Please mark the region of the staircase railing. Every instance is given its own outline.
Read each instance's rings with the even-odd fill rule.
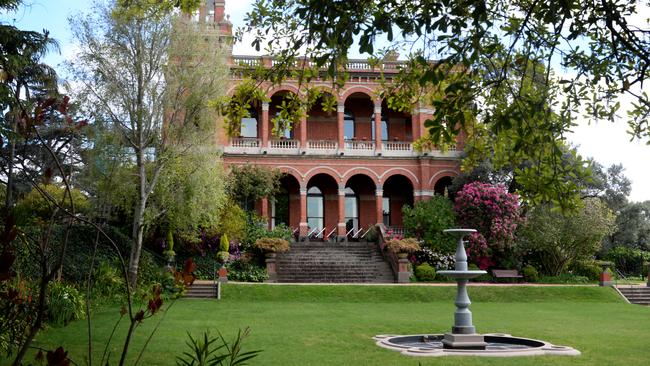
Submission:
[[[623,281],[625,286],[626,285],[630,286],[635,284],[625,276],[620,270],[616,269],[615,270],[616,275],[614,281],[614,286],[617,287],[619,286],[619,278],[622,279],[622,283]]]

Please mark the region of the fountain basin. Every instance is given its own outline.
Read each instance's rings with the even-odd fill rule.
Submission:
[[[500,357],[547,355],[579,356],[580,352],[570,347],[558,346],[544,341],[526,338],[514,337],[508,334],[494,333],[483,335],[487,345],[484,350],[444,348],[443,342],[444,334],[396,335],[379,335],[374,337],[377,345],[383,348],[394,350],[410,356],[427,356],[431,357],[446,356],[477,356]]]

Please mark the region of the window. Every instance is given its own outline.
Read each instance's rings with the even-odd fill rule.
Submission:
[[[383,222],[384,226],[389,227],[390,225],[390,198],[388,197],[384,197],[382,198],[382,202]]]
[[[258,117],[257,110],[252,107],[249,111],[249,117],[245,117],[241,119],[240,134],[243,137],[254,138],[258,138]]]
[[[316,228],[320,231],[324,226],[324,199],[323,195],[321,191],[318,187],[314,186],[309,188],[307,192],[307,223],[310,231]]]
[[[354,229],[355,233],[359,229],[358,198],[354,191],[350,188],[348,186],[345,190],[345,212],[346,232]]]
[[[388,121],[386,116],[382,114],[381,121],[381,137],[382,141],[388,141]],[[375,136],[375,128],[374,113],[371,117],[371,132],[373,140]]]
[[[351,139],[355,137],[355,122],[354,115],[350,112],[346,110],[344,114],[344,138],[347,140]]]

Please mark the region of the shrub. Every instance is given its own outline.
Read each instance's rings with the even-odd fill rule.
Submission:
[[[121,271],[109,262],[104,260],[105,261],[100,262],[96,269],[94,274],[93,295],[105,299],[122,299],[125,290],[124,281]]]
[[[395,253],[413,253],[421,249],[418,241],[413,238],[404,238],[406,239],[396,240],[394,239],[389,241],[387,244],[388,249]]]
[[[418,280],[420,281],[427,282],[434,281],[436,276],[436,270],[428,264],[426,263],[423,264],[415,267],[415,274]]]
[[[605,256],[606,259],[614,262],[616,269],[626,275],[639,276],[643,275],[647,269],[644,269],[644,262],[650,261],[650,252],[648,252],[633,248],[619,246],[611,249]]]
[[[220,245],[219,250],[222,252],[229,252],[230,245],[229,241],[228,236],[227,234],[223,234],[220,239]]]
[[[276,253],[285,252],[289,250],[289,243],[287,240],[280,238],[273,238],[268,237],[264,238],[260,238],[255,242],[254,247],[263,251]]]
[[[450,254],[443,254],[435,252],[428,248],[423,248],[419,251],[414,254],[416,264],[420,264],[427,263],[434,268],[438,270],[442,270],[453,269],[455,262],[454,255]]]
[[[527,265],[522,268],[522,274],[524,277],[525,281],[530,282],[537,282],[539,279],[539,274],[537,270],[534,266],[530,265]]]
[[[555,276],[565,273],[571,263],[593,257],[601,247],[603,239],[614,229],[614,215],[599,198],[583,200],[583,206],[571,214],[564,214],[549,205],[538,205],[532,209],[518,234],[518,245],[521,250],[537,260],[538,268],[545,274]]]
[[[242,249],[245,251],[249,249],[258,239],[265,238],[280,238],[290,242],[293,238],[292,229],[283,224],[278,225],[272,230],[267,230],[267,221],[256,216],[252,216],[250,224],[246,226],[246,231],[242,245]]]
[[[504,265],[504,261],[510,259],[515,237],[515,230],[521,220],[519,210],[519,199],[517,195],[508,193],[504,186],[477,182],[473,182],[465,185],[461,191],[457,194],[454,208],[457,215],[458,222],[462,227],[476,229],[477,233],[470,235],[466,249],[472,262],[477,263],[482,270],[495,265]]]
[[[572,273],[579,276],[583,276],[593,281],[599,280],[602,270],[600,266],[593,261],[577,261],[572,264],[571,269]]]
[[[63,326],[74,320],[82,319],[86,316],[84,310],[85,306],[84,298],[77,289],[72,286],[59,282],[54,282],[49,285],[48,293],[47,310],[49,323],[55,326]]]
[[[447,233],[443,233],[443,230],[456,227],[456,222],[452,203],[448,198],[441,196],[433,196],[429,200],[417,202],[412,208],[408,206],[403,206],[403,223],[406,235],[415,237],[423,241],[423,245],[436,252],[447,253],[453,253],[455,250],[455,245],[456,241],[453,235]]]
[[[248,282],[265,282],[268,278],[268,274],[265,268],[260,267],[252,263],[241,260],[237,260],[232,262],[227,265],[228,270],[228,274],[229,280],[235,281]]]

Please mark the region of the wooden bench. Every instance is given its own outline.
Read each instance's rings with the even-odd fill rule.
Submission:
[[[506,270],[494,269],[493,271],[492,269],[492,274],[495,279],[496,280],[502,278],[513,278],[517,279],[519,278],[523,278],[523,275],[519,274],[517,270]]]

